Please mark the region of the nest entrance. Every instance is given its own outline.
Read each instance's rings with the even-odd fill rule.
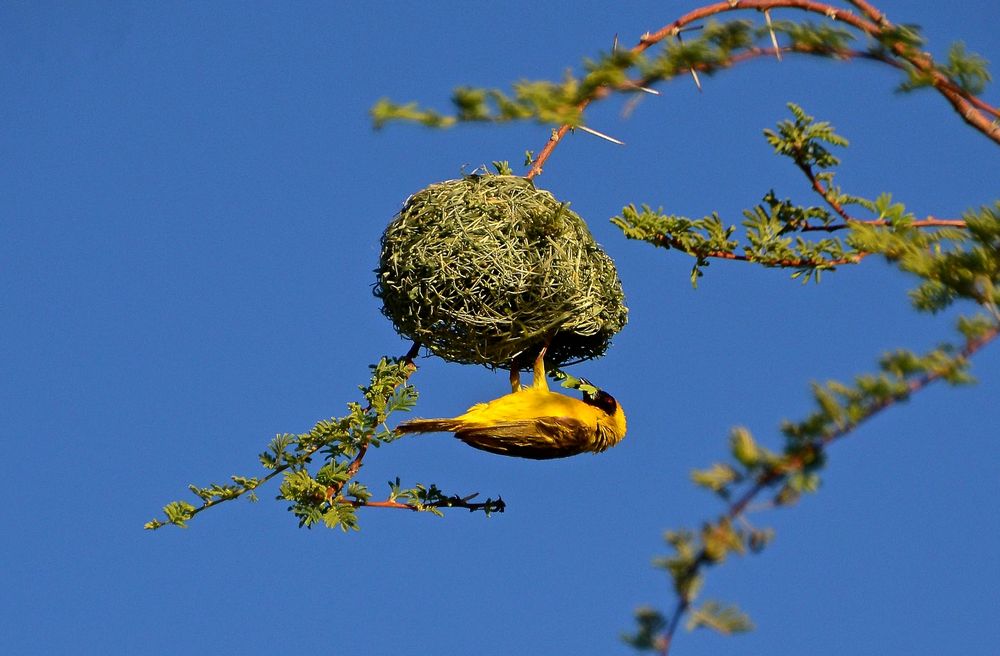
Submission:
[[[530,180],[511,175],[473,175],[431,185],[411,196],[383,234],[375,294],[382,299],[384,313],[403,337],[417,341],[445,360],[497,368],[529,369],[540,348],[551,338],[546,360],[558,366],[601,356],[628,319],[623,293],[613,262],[595,242],[584,221],[546,191],[536,189]]]

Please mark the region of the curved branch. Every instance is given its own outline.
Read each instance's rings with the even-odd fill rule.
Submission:
[[[761,12],[780,8],[793,9],[816,14],[842,22],[874,38],[881,36],[893,26],[882,13],[863,0],[851,1],[866,15],[867,20],[849,10],[810,0],[731,0],[712,4],[691,11],[653,33],[645,33],[629,52],[638,54],[668,38],[676,36],[686,27],[699,20],[733,11],[755,10]],[[896,43],[891,46],[892,54],[932,78],[932,86],[941,93],[965,122],[1000,145],[1000,125],[995,119],[1000,118],[1000,109],[963,90],[937,69],[932,58],[925,54],[908,52],[903,45]],[[532,163],[525,177],[531,179],[542,173],[544,165],[560,141],[574,128],[569,123],[552,130],[551,136]],[[849,53],[848,59],[863,56],[857,50],[846,53],[837,50],[821,51],[799,48],[752,48],[742,56],[735,56],[726,64],[735,64],[768,52],[772,55],[787,51],[839,57]],[[575,107],[581,113],[594,101],[605,97],[614,90],[610,87],[600,87]],[[866,52],[865,58],[883,62],[896,68],[905,68],[904,64],[889,57]],[[651,79],[630,82],[629,87],[649,86]],[[693,70],[705,70],[697,65]]]

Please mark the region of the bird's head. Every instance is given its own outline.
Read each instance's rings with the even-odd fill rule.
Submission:
[[[624,412],[617,400],[610,394],[600,389],[585,379],[578,379],[573,386],[581,391],[583,395],[583,402],[601,411],[607,415],[607,422],[618,440],[624,437],[626,430],[626,420]]]

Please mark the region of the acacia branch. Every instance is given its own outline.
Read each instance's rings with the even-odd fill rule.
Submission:
[[[749,488],[735,501],[730,504],[723,516],[729,520],[742,518],[752,501],[764,491],[786,480],[791,474],[801,471],[830,444],[848,435],[868,420],[946,376],[948,370],[936,370],[915,378],[908,382],[906,392],[881,399],[874,400],[867,405],[858,419],[844,424],[807,445],[810,457],[799,455],[791,455],[759,474]],[[667,656],[680,619],[690,610],[691,599],[681,594],[668,624],[656,642],[660,655]],[[973,340],[968,340],[958,354],[956,361],[963,363],[997,338],[1000,333],[1000,322]],[[707,566],[714,563],[703,547],[687,570],[677,577],[687,579],[696,576]]]
[[[881,12],[863,0],[851,1],[868,19],[862,17],[849,10],[810,0],[732,0],[703,6],[684,15],[653,33],[645,33],[629,52],[639,54],[668,38],[677,36],[682,29],[700,20],[733,11],[753,10],[762,12],[780,8],[791,9],[817,14],[846,24],[874,38],[878,38],[894,27]],[[891,46],[891,52],[898,60],[872,53],[865,55],[866,58],[885,63],[897,68],[905,68],[904,61],[930,78],[932,87],[941,93],[963,120],[995,142],[1000,144],[1000,125],[995,119],[1000,118],[1000,110],[961,88],[939,70],[929,55],[911,51],[902,44],[896,43]],[[574,128],[570,123],[553,129],[550,137],[533,162],[525,177],[531,179],[542,173],[543,167],[559,143]],[[752,48],[750,57],[733,56],[728,64],[738,63],[767,51],[773,55],[786,50],[839,57],[845,54],[837,49],[824,50],[791,48],[772,49]],[[581,113],[594,101],[609,95],[615,89],[605,86],[596,89],[577,104],[576,109]],[[647,86],[655,80],[642,80],[628,86]],[[846,59],[860,58],[860,53],[854,53]],[[691,70],[703,70],[708,67],[695,67]]]

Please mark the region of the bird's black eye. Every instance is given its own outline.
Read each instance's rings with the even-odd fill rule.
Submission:
[[[618,407],[617,401],[609,394],[600,390],[594,395],[585,395],[584,402],[600,409],[610,415],[614,415]]]

